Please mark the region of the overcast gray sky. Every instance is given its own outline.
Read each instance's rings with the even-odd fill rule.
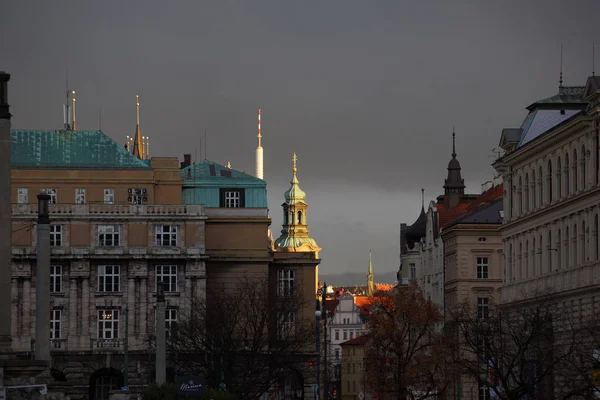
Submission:
[[[321,274],[367,271],[368,251],[372,247],[375,273],[393,271],[398,267],[399,222],[413,223],[420,209],[420,188],[424,186],[428,201],[441,193],[451,150],[452,125],[456,127],[457,150],[468,192],[480,192],[480,184],[492,178],[491,158],[503,127],[519,127],[529,103],[557,92],[561,42],[564,46],[564,84],[583,85],[592,68],[592,41],[600,48],[600,0],[565,1],[353,1],[229,1],[3,1],[0,13],[0,69],[11,73],[10,98],[14,129],[60,129],[65,86],[65,66],[69,66],[69,85],[77,91],[77,120],[79,129],[98,129],[99,109],[103,109],[102,131],[121,142],[135,130],[135,94],[140,94],[142,133],[151,137],[151,155],[178,156],[198,148],[205,128],[208,132],[208,158],[253,173],[256,138],[256,108],[262,108],[264,159],[274,235],[280,231],[283,193],[289,185],[292,153],[297,152],[300,184],[307,193],[309,228],[322,249]]]

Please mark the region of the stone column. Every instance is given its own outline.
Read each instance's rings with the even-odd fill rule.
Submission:
[[[134,337],[137,330],[135,325],[137,321],[135,317],[135,279],[133,275],[128,270],[128,277],[127,300],[127,305],[129,312],[128,320],[129,325],[128,332],[130,337]],[[129,340],[128,344],[130,348],[133,343],[129,338],[125,338]]]
[[[50,221],[48,213],[48,203],[51,197],[47,194],[38,194],[38,203],[37,238],[38,238],[37,251],[36,280],[36,319],[35,342],[35,360],[50,361],[50,286]]]
[[[0,353],[7,353],[11,351],[11,289],[12,263],[12,237],[11,214],[11,172],[10,149],[11,135],[10,130],[11,126],[10,121],[11,116],[7,98],[7,84],[10,78],[10,75],[0,71],[0,237],[4,238],[0,242],[0,302],[3,306],[0,309],[0,344]]]
[[[69,302],[68,306],[69,320],[69,331],[67,340],[70,342],[75,340],[77,336],[77,287],[77,278],[71,277],[69,281]]]
[[[148,321],[147,323],[148,314],[147,307],[149,299],[148,298],[148,284],[149,280],[144,276],[140,281],[140,327],[139,331],[142,339],[145,339],[147,334],[147,329]]]

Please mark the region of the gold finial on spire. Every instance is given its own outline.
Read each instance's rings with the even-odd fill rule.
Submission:
[[[229,169],[233,168],[231,166],[231,164],[228,160],[227,164],[227,168]]]
[[[137,120],[137,125],[141,124],[140,123],[140,114],[139,109],[140,105],[139,100],[139,95],[136,95],[136,109],[137,117],[136,122]]]
[[[76,105],[75,90],[72,90],[72,130],[75,131],[76,131]]]
[[[297,171],[297,156],[295,152],[293,155],[292,161],[293,159],[293,169],[294,175]]]

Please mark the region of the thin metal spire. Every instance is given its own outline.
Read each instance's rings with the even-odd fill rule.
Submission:
[[[593,43],[592,50],[592,76],[595,76],[595,43]]]
[[[205,127],[204,134],[204,160],[207,160],[207,130]]]
[[[452,141],[453,145],[452,156],[452,158],[456,158],[455,144],[455,130],[453,125]]]
[[[560,74],[559,85],[559,89],[562,89],[563,87],[563,46],[561,43],[560,61]]]

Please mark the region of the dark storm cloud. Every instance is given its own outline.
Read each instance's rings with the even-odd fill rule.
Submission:
[[[262,108],[266,179],[269,183],[269,201],[275,234],[281,229],[280,205],[291,174],[291,154],[299,154],[300,183],[308,195],[310,229],[324,250],[322,271],[365,271],[369,248],[373,248],[376,272],[395,270],[398,263],[398,223],[414,221],[420,208],[420,188],[425,187],[428,200],[440,193],[451,148],[452,125],[456,127],[458,152],[468,190],[477,193],[480,184],[493,176],[490,164],[502,127],[519,126],[527,104],[557,92],[560,43],[564,44],[565,84],[583,84],[591,71],[591,44],[600,40],[597,21],[600,5],[597,1],[414,2],[402,1],[330,1],[326,2],[224,1],[4,2],[0,20],[0,68],[12,73],[10,100],[16,128],[59,128],[62,122],[65,64],[69,69],[69,79],[78,96],[78,128],[97,129],[99,109],[103,108],[103,130],[120,142],[135,129],[135,93],[140,93],[143,134],[151,136],[151,154],[178,156],[198,148],[205,128],[208,132],[208,158],[253,173],[257,107]]]

